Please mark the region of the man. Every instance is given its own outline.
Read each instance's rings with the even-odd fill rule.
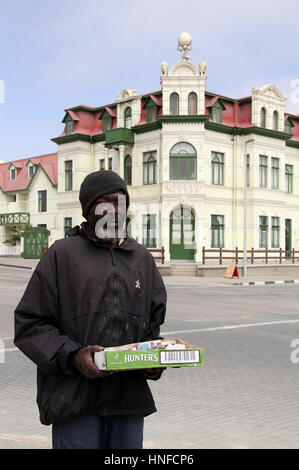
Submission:
[[[79,197],[83,216],[88,220],[68,231],[66,238],[56,241],[41,259],[15,312],[15,343],[19,349],[37,364],[37,402],[39,407],[41,424],[52,425],[53,448],[102,448],[107,449],[142,448],[144,417],[156,411],[154,401],[146,379],[159,379],[163,370],[113,372],[98,370],[93,360],[93,353],[107,347],[159,338],[160,326],[164,321],[166,308],[166,292],[162,278],[149,251],[133,239],[123,234],[121,229],[129,206],[129,196],[126,185],[120,176],[112,171],[98,171],[88,175],[81,184]]]

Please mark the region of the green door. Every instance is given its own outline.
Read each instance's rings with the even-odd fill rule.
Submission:
[[[190,208],[181,206],[176,209],[171,213],[170,218],[170,259],[175,260],[194,260],[195,236],[195,223],[194,216]]]

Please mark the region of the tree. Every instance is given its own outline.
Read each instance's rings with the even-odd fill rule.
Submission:
[[[17,227],[19,228],[14,227],[10,233],[11,237],[3,242],[3,243],[8,245],[15,246],[19,245],[21,242],[21,233],[32,228],[32,225],[28,224],[29,225],[24,225]]]

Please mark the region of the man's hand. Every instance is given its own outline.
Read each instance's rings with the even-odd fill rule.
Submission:
[[[82,374],[89,379],[97,378],[110,376],[115,371],[107,371],[99,370],[94,361],[94,353],[104,350],[104,348],[100,346],[96,345],[90,345],[79,350],[71,354],[71,364]]]

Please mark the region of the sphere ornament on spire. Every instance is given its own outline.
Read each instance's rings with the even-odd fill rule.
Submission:
[[[191,51],[192,47],[192,39],[190,34],[186,32],[182,32],[178,37],[178,45],[177,50],[181,52],[183,61],[188,61],[190,58],[187,54],[188,51]]]

